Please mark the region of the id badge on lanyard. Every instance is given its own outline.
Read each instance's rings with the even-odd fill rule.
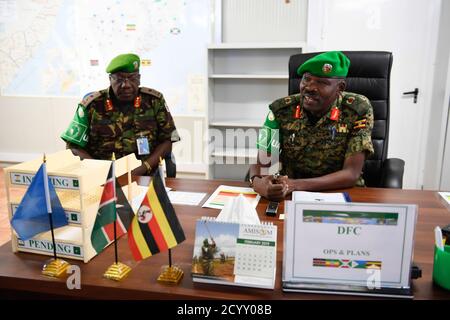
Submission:
[[[138,155],[149,155],[150,153],[149,143],[147,137],[143,136],[140,136],[140,137],[136,139],[136,142],[138,151]]]

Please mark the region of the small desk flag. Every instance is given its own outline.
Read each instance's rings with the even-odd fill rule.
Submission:
[[[67,225],[69,224],[64,210],[56,193],[55,189],[50,180],[47,176],[45,170],[45,162],[39,169],[28,188],[11,221],[12,226],[21,240],[27,240],[40,233],[50,230],[49,213],[52,213],[53,225],[54,229]],[[49,196],[46,200],[45,189],[48,184]],[[50,209],[47,208],[47,200],[50,200]],[[47,177],[47,182],[44,181]]]
[[[156,170],[148,189],[147,193],[136,215],[133,219],[131,225],[128,235],[128,240],[129,246],[134,258],[138,261],[144,259],[157,253],[162,252],[174,247],[178,244],[185,240],[185,235],[166,192],[159,170]]]
[[[115,176],[113,173],[113,165],[111,164],[106,183],[105,183],[96,218],[91,236],[91,241],[93,246],[97,253],[99,253],[110,243],[114,240],[114,222],[116,219],[116,237],[118,238],[127,232],[134,214],[131,207],[118,183],[114,180]]]

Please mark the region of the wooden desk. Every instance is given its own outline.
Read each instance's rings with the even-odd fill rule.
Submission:
[[[189,206],[174,205],[174,206],[187,238],[184,242],[172,250],[173,261],[184,270],[184,277],[178,286],[164,285],[156,281],[161,266],[168,263],[168,253],[161,253],[137,263],[133,259],[129,251],[126,236],[119,240],[119,259],[133,268],[128,278],[118,283],[102,278],[102,274],[113,261],[114,247],[110,246],[103,252],[86,264],[73,260],[68,261],[81,267],[81,290],[67,290],[65,279],[53,279],[42,276],[40,270],[47,256],[23,253],[13,254],[9,242],[0,248],[0,296],[13,294],[30,296],[69,297],[95,299],[256,299],[260,300],[281,299],[352,299],[357,297],[292,293],[284,293],[281,288],[283,237],[283,222],[275,218],[269,218],[263,215],[268,202],[262,199],[257,208],[261,219],[273,221],[278,227],[277,269],[275,290],[270,290],[221,285],[193,283],[191,279],[191,265],[196,219],[205,216],[216,217],[220,210]],[[450,208],[436,192],[426,191],[362,188],[346,189],[354,202],[401,203],[410,203],[419,205],[419,215],[416,230],[414,260],[422,269],[422,278],[413,281],[415,299],[450,299],[450,293],[432,283],[434,226],[450,224]],[[221,184],[245,186],[243,182],[191,180],[183,179],[167,179],[167,185],[175,190],[205,192],[209,195]],[[284,207],[280,207],[278,212],[282,212]]]

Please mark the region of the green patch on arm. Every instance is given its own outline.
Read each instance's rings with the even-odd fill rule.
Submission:
[[[272,111],[269,111],[263,126],[260,130],[257,142],[257,149],[265,151],[270,154],[271,152],[279,149],[279,123],[276,119]]]
[[[65,141],[74,144],[83,148],[87,145],[88,141],[89,133],[89,125],[88,112],[86,108],[81,104],[79,104],[76,112],[68,128],[61,134],[61,138]]]

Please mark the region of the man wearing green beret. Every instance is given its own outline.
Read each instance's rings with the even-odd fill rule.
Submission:
[[[140,59],[137,55],[131,53],[118,55],[107,66],[106,71],[109,75],[110,84],[109,88],[87,94],[78,105],[74,118],[68,128],[61,136],[73,153],[83,159],[99,159],[110,160],[114,151],[116,159],[135,152],[137,158],[142,161],[142,165],[132,172],[136,175],[148,175],[157,167],[160,159],[171,153],[172,143],[180,140],[172,117],[162,94],[158,91],[140,86],[140,75],[139,71]]]
[[[346,86],[346,78],[351,61],[341,52],[333,51],[316,55],[302,64],[296,72],[301,76],[300,93],[279,99],[270,104],[268,115],[258,138],[258,163],[250,167],[250,182],[256,192],[271,200],[280,200],[294,190],[319,191],[351,187],[355,185],[365,185],[361,175],[365,159],[374,152],[371,137],[373,125],[373,111],[369,100],[361,95],[344,91]],[[279,155],[280,175],[269,174],[269,168],[276,163],[275,157]]]

